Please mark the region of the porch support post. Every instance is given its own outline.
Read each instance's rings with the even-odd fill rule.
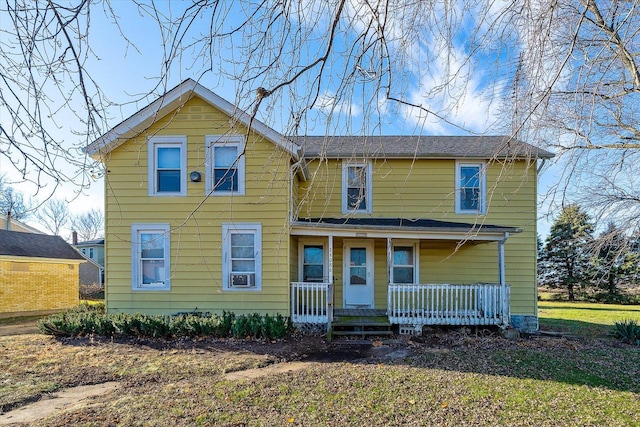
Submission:
[[[327,332],[330,341],[331,338],[331,330],[333,318],[334,300],[333,260],[333,235],[329,233],[328,238],[328,279],[327,306]]]
[[[508,325],[510,319],[507,319],[507,313],[509,313],[508,307],[509,301],[507,300],[505,267],[504,246],[505,241],[509,238],[509,234],[505,232],[504,238],[498,241],[498,258],[499,280],[501,300],[501,316],[503,319],[503,324],[504,326]]]
[[[392,238],[388,237],[387,240],[387,285],[391,283],[391,276],[392,256]]]

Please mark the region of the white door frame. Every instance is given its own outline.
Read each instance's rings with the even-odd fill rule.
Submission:
[[[343,308],[374,308],[374,297],[375,293],[374,282],[374,240],[370,239],[345,239],[343,242]],[[350,249],[353,247],[361,247],[366,249],[366,284],[358,286],[353,290],[350,281]],[[360,298],[354,298],[355,295]]]

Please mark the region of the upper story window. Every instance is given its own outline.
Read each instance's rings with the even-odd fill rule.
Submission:
[[[94,257],[94,248],[89,248],[89,258],[93,259]]]
[[[364,163],[343,164],[342,175],[342,203],[343,213],[371,213],[372,186],[371,182],[372,168],[370,162],[362,162]]]
[[[186,195],[186,136],[162,136],[149,138],[149,174],[148,178],[149,186],[149,195],[171,196],[182,195]]]
[[[170,228],[169,224],[132,224],[132,286],[133,290],[170,290]]]
[[[486,211],[486,180],[485,165],[481,163],[456,162],[456,196],[455,205],[456,213],[461,214],[484,214]]]
[[[245,192],[245,160],[244,149],[245,147],[244,138],[240,136],[207,136],[206,139],[208,163],[208,168],[206,176],[207,193],[215,195],[243,195]]]
[[[242,223],[238,224],[222,224],[223,240],[223,255],[222,259],[223,289],[228,290],[261,290],[261,273],[262,269],[261,256],[262,247],[261,240],[261,224],[257,223]]]
[[[410,243],[401,243],[393,246],[393,250],[391,272],[391,283],[419,283],[418,270],[417,266],[418,250],[418,245]]]

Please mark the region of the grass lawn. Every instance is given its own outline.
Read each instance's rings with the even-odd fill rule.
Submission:
[[[605,337],[610,334],[615,321],[621,321],[627,319],[634,319],[640,322],[640,305],[621,305],[550,301],[549,301],[539,301],[539,321],[541,330],[550,330],[568,332],[581,336],[590,337]]]
[[[247,380],[228,380],[224,373],[271,365],[286,359],[305,359],[304,342],[312,350],[322,339],[300,338],[291,342],[185,341],[119,341],[83,339],[60,339],[39,335],[0,336],[0,408],[6,410],[40,398],[46,393],[81,384],[120,381],[117,389],[93,399],[89,403],[35,422],[36,426],[87,425],[157,426],[262,425],[274,426],[297,425],[317,426],[356,425],[378,426],[399,425],[618,426],[637,426],[640,419],[640,347],[622,344],[608,338],[595,338],[582,323],[613,323],[604,317],[595,318],[593,312],[609,312],[596,306],[556,308],[557,303],[550,303],[541,324],[548,325],[548,321],[569,312],[572,317],[557,321],[581,322],[572,332],[588,331],[587,337],[576,339],[532,338],[510,341],[492,335],[434,331],[423,341],[397,340],[370,347],[364,357],[353,361],[311,362],[302,370],[261,376]],[[334,342],[329,345],[343,353],[355,348]]]

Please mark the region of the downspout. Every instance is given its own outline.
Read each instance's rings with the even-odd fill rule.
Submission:
[[[508,232],[504,232],[504,238],[498,241],[498,252],[499,274],[499,280],[501,300],[501,307],[502,327],[507,327],[510,321],[509,316],[509,306],[510,302],[507,297],[507,293],[505,269],[505,263],[504,244],[507,240],[509,236]]]

